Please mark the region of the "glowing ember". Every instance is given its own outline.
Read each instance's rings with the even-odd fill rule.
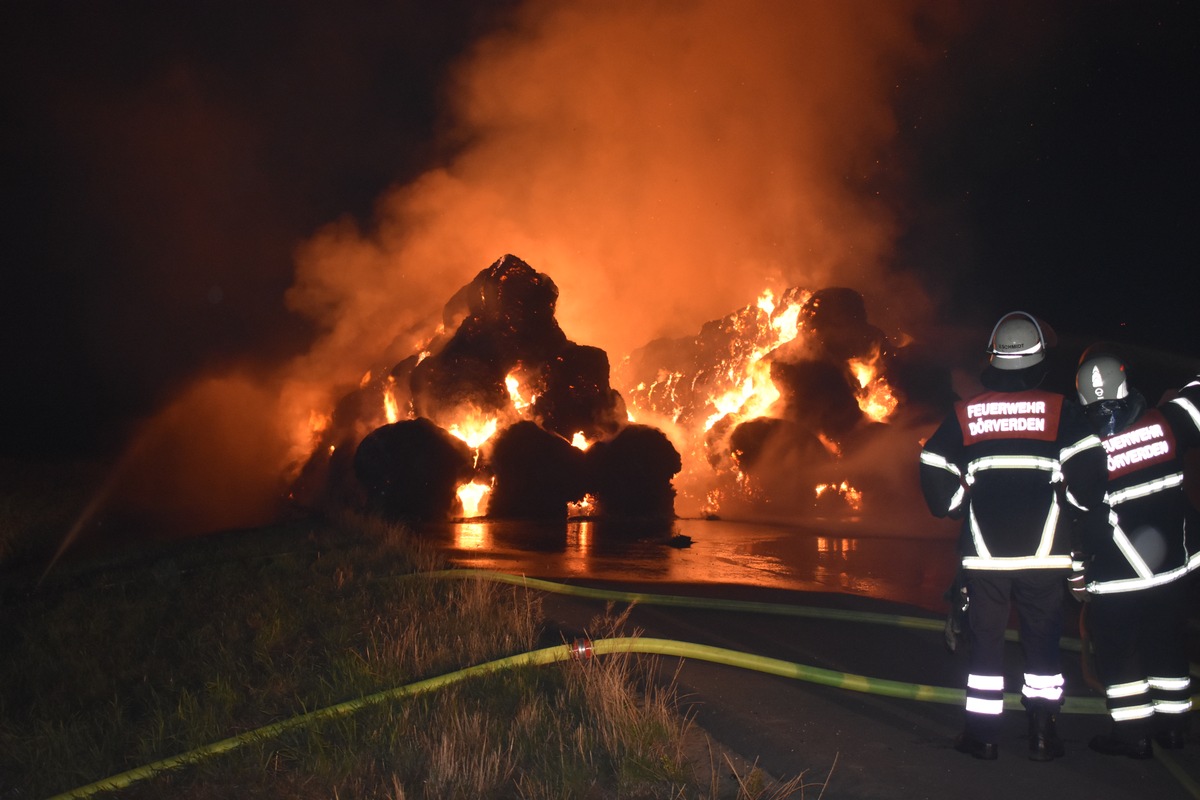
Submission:
[[[466,484],[460,485],[457,490],[457,496],[462,508],[462,517],[471,518],[481,516],[486,513],[486,501],[491,489],[489,485],[473,481]]]
[[[589,448],[591,443],[587,441],[582,432],[576,432],[571,440],[571,444],[578,449],[585,451]]]

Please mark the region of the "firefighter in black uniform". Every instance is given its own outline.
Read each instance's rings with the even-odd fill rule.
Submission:
[[[1026,663],[1021,697],[1029,720],[1029,758],[1045,762],[1065,753],[1054,722],[1064,694],[1059,645],[1063,621],[1066,580],[1071,568],[1071,520],[1078,515],[1108,517],[1102,502],[1106,475],[1103,449],[1085,419],[1081,407],[1064,395],[1039,389],[1048,367],[1046,330],[1034,316],[1013,311],[996,324],[989,343],[989,363],[980,376],[985,392],[958,403],[925,445],[920,456],[920,479],[927,504],[934,516],[964,519],[959,549],[968,592],[969,658],[964,729],[955,744],[957,750],[982,759],[995,759],[1004,701],[1003,651],[1011,601],[1016,606]]]
[[[1183,641],[1186,613],[1185,579],[1200,562],[1200,533],[1187,531],[1188,502],[1183,487],[1183,451],[1200,443],[1200,415],[1194,402],[1197,391],[1183,390],[1176,399],[1149,409],[1143,396],[1129,382],[1124,361],[1114,355],[1086,351],[1076,374],[1077,391],[1087,416],[1106,449],[1109,475],[1106,501],[1111,510],[1107,524],[1082,528],[1082,558],[1073,577],[1082,576],[1089,602],[1087,620],[1093,643],[1098,676],[1103,683],[1112,723],[1111,733],[1093,737],[1088,746],[1104,754],[1151,758],[1153,737],[1164,749],[1184,746],[1191,703],[1189,663]]]

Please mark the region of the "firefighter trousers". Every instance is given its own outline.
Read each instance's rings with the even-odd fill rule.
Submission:
[[[968,611],[970,652],[966,697],[966,732],[975,738],[987,742],[996,742],[1000,727],[1004,688],[1005,634],[1012,611],[1016,611],[1025,660],[1022,690],[1022,699],[1027,708],[1055,711],[1061,706],[1063,681],[1059,644],[1063,625],[1066,570],[1057,569],[967,570],[966,577],[970,599]]]

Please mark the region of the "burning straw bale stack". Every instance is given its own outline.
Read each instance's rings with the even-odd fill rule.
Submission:
[[[318,446],[305,472],[325,477],[315,482],[318,503],[356,503],[393,518],[439,519],[459,513],[455,488],[471,480],[492,486],[488,516],[527,518],[565,518],[568,504],[592,494],[610,514],[673,518],[672,476],[679,470],[680,458],[663,433],[629,426],[624,400],[611,386],[608,356],[602,349],[570,342],[554,317],[558,291],[552,279],[510,254],[483,270],[451,298],[443,312],[444,333],[420,353],[407,357],[389,371],[387,389],[402,404],[401,419],[360,434],[364,417],[336,419],[326,435],[333,448]],[[378,415],[380,387],[364,387],[350,396],[376,396],[368,416]],[[475,441],[463,431],[467,420],[491,426]],[[572,446],[569,440],[578,435],[599,448],[594,455]],[[355,443],[353,462],[331,458],[349,442]],[[529,404],[519,404],[512,383],[519,382]],[[362,404],[344,397],[338,408],[357,408]]]

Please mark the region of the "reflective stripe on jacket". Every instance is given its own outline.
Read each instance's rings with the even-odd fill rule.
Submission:
[[[1105,461],[1099,439],[1091,432],[1078,405],[1059,394],[1035,389],[1008,392],[988,391],[959,403],[925,444],[920,457],[920,478],[927,505],[935,516],[965,519],[961,545],[963,566],[972,569],[1070,568],[1071,564],[1071,520],[1078,512],[1103,509]]]

